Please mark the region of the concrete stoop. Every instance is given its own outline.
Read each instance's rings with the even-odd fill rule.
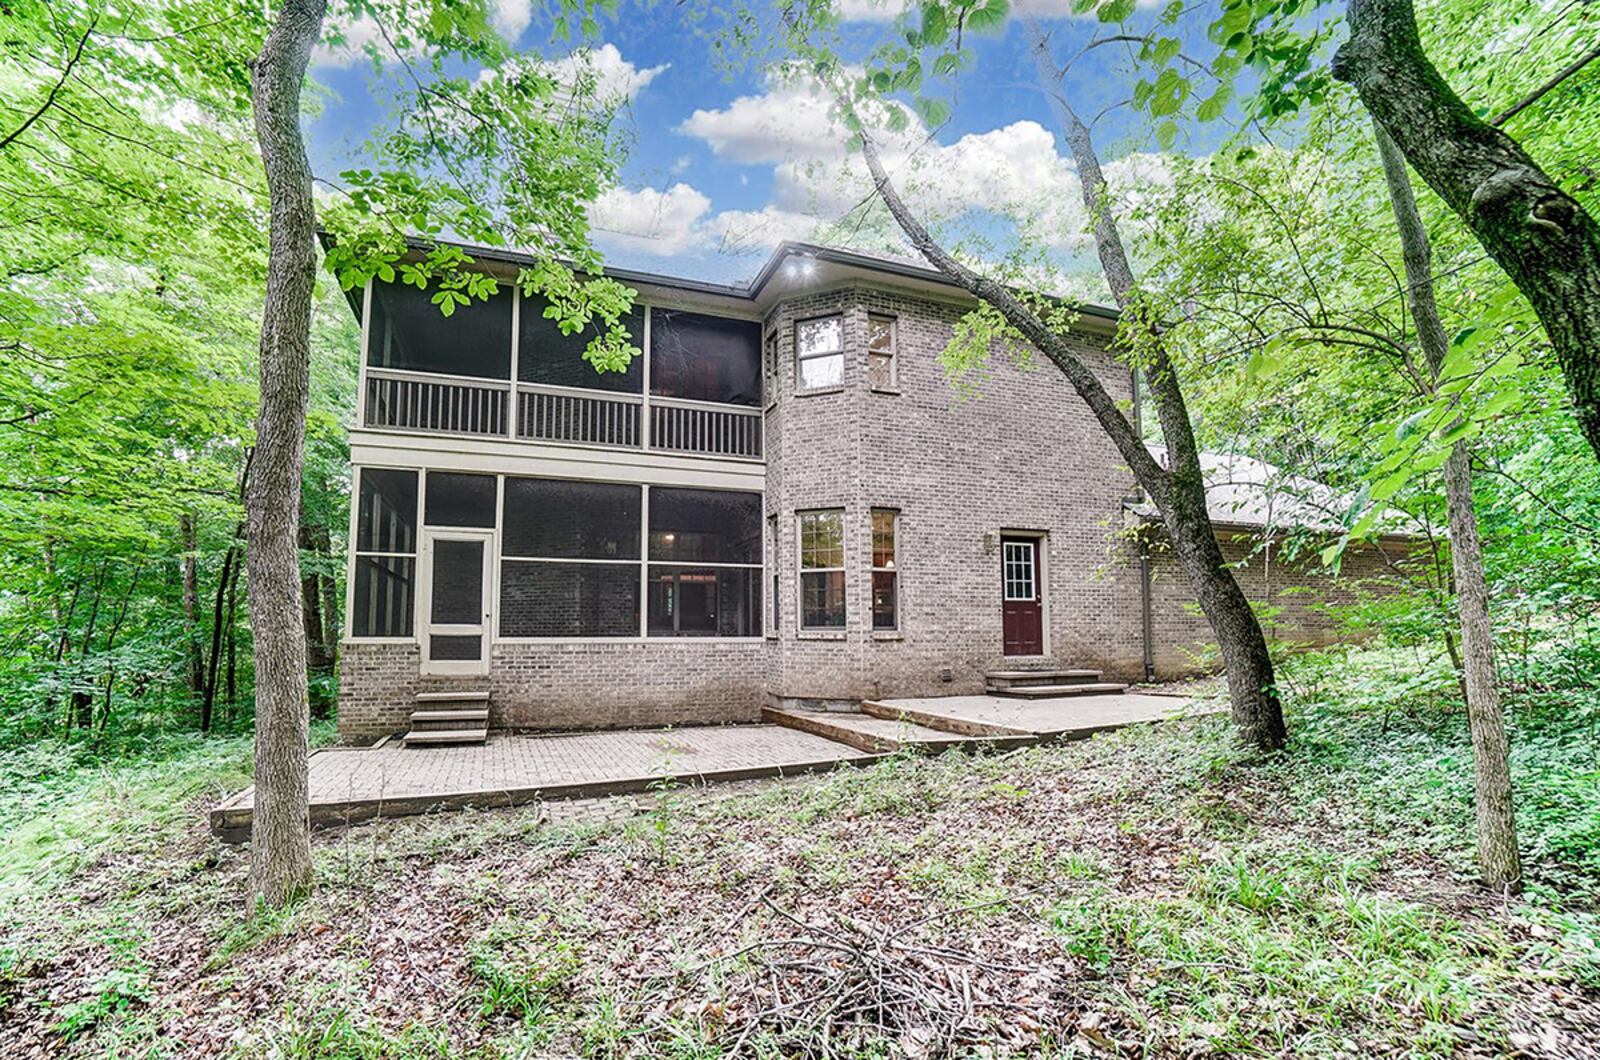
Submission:
[[[1127,684],[1102,681],[1102,671],[1087,669],[1028,669],[990,671],[985,673],[985,690],[992,695],[1031,699],[1068,697],[1066,696],[1119,694],[1126,691]]]
[[[420,692],[416,694],[410,718],[410,729],[401,739],[406,747],[481,744],[487,739],[490,693],[486,690],[446,690]]]

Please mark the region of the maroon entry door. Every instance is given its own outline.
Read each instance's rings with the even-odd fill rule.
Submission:
[[[1002,539],[1003,609],[1003,653],[1008,656],[1040,655],[1044,654],[1042,594],[1039,558],[1039,542],[1038,538],[1006,537]]]

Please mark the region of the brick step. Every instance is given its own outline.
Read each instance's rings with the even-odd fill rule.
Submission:
[[[762,713],[765,721],[840,742],[860,750],[876,753],[892,753],[903,749],[935,753],[954,748],[970,749],[980,746],[1008,746],[1002,738],[975,737],[939,730],[911,722],[884,718],[853,711],[819,711],[790,708],[764,707]]]
[[[991,671],[984,673],[986,686],[990,688],[1022,687],[1033,685],[1055,685],[1082,684],[1100,682],[1102,671],[1090,669],[1060,669],[1056,670],[1011,670]]]
[[[414,730],[406,734],[402,739],[407,747],[434,744],[468,744],[485,742],[487,737],[487,728],[473,728],[430,730]]]
[[[920,710],[904,708],[865,699],[861,704],[862,713],[896,722],[905,721],[924,727],[971,737],[991,737],[1017,740],[1016,746],[1036,742],[1035,735],[1025,729],[949,716]]]
[[[1003,687],[988,686],[987,691],[992,695],[1020,698],[1049,698],[1086,695],[1097,695],[1120,694],[1127,690],[1127,684],[1098,682],[1094,683],[1060,684],[1054,685],[1030,685]]]
[[[419,692],[415,694],[414,699],[417,704],[429,704],[462,702],[487,703],[490,698],[490,692],[486,690],[440,690]]]

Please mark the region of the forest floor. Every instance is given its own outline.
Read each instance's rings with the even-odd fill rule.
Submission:
[[[897,758],[824,776],[705,789],[667,788],[637,798],[414,818],[318,834],[316,893],[286,911],[250,914],[243,904],[248,852],[211,839],[203,810],[248,767],[245,738],[190,743],[169,759],[86,773],[31,807],[0,799],[0,1055],[345,1057],[974,1055],[1187,1056],[1600,1056],[1600,828],[1593,737],[1549,703],[1515,712],[1531,889],[1521,900],[1490,895],[1472,885],[1469,748],[1454,713],[1353,711],[1308,694],[1292,711],[1293,751],[1263,760],[1234,746],[1226,716],[1135,728],[1076,744],[973,757]]]

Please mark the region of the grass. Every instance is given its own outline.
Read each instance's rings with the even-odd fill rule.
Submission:
[[[14,784],[0,799],[15,817],[0,840],[0,1031],[11,1055],[360,1057],[667,1056],[793,1055],[801,1033],[775,1016],[748,1036],[738,1031],[773,991],[840,983],[852,964],[815,944],[828,938],[893,937],[931,953],[975,952],[965,989],[1013,1004],[990,1028],[996,1055],[1501,1056],[1551,1035],[1576,1055],[1599,1023],[1600,784],[1595,784],[1592,689],[1516,688],[1510,706],[1529,896],[1507,903],[1472,886],[1469,744],[1457,713],[1422,682],[1394,692],[1395,657],[1372,653],[1302,659],[1291,668],[1293,751],[1263,760],[1238,750],[1222,717],[1127,730],[1080,744],[987,756],[887,757],[868,768],[788,781],[703,789],[664,784],[630,818],[533,808],[385,822],[318,836],[316,894],[286,911],[247,911],[241,904],[246,855],[208,837],[200,811],[213,796],[246,782],[244,738],[181,742],[172,754],[130,755],[102,770],[74,762],[25,782],[48,795],[30,817]],[[902,1056],[904,1040],[836,1041],[841,1055]]]

